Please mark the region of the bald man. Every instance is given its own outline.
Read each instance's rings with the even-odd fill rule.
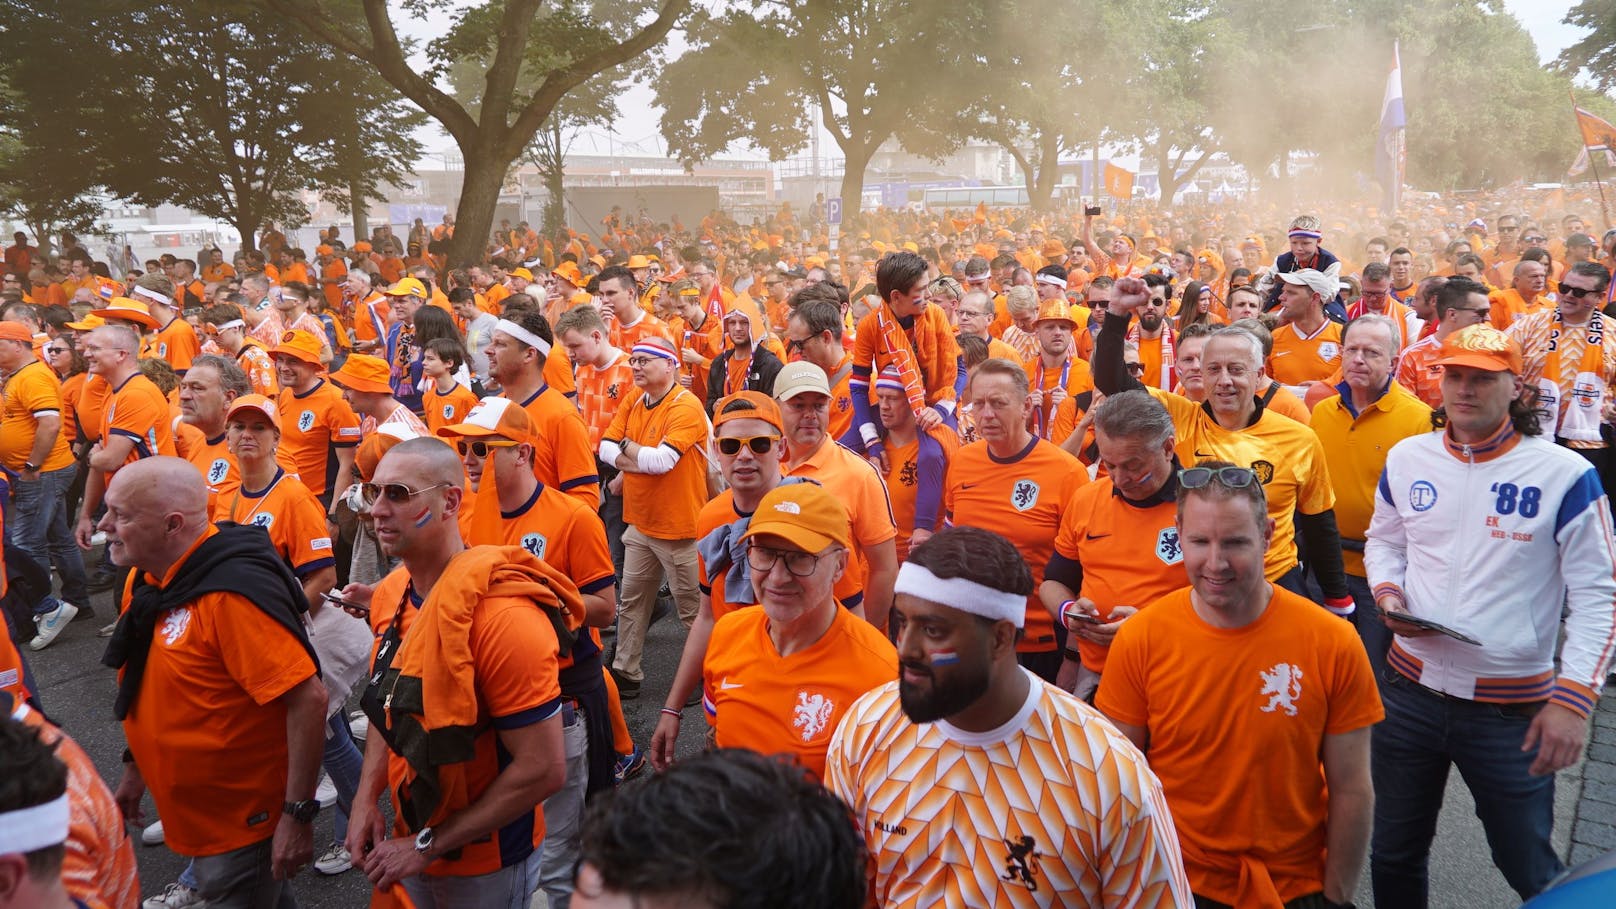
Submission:
[[[75,535],[79,547],[90,549],[94,517],[111,478],[125,467],[150,457],[176,455],[172,413],[165,396],[150,379],[141,374],[139,367],[140,337],[128,324],[108,324],[93,330],[79,346],[91,375],[104,378],[111,390],[98,427],[97,442],[86,457],[89,469]]]
[[[583,622],[584,606],[575,585],[521,546],[466,546],[460,531],[464,469],[455,451],[439,439],[423,437],[401,441],[384,455],[360,497],[384,552],[403,563],[371,590],[356,584],[343,589],[344,597],[370,603],[370,620],[379,642],[363,705],[375,733],[367,738],[363,773],[347,835],[347,848],[379,891],[400,882],[417,906],[526,906],[539,885],[540,845],[545,839],[544,800],[560,789],[565,777],[564,732],[582,721],[571,701],[560,697],[558,656]],[[384,789],[393,797],[395,823],[390,837],[376,802]],[[428,753],[428,749],[454,748],[465,757],[449,766]],[[451,652],[466,657],[456,665],[440,655]],[[423,702],[420,691],[448,692]]]
[[[287,881],[312,859],[311,826],[320,804],[313,798],[324,741],[326,695],[302,618],[303,591],[259,528],[210,524],[204,480],[191,464],[175,457],[156,457],[129,464],[112,477],[104,498],[108,509],[100,522],[113,563],[132,571],[104,663],[120,671],[115,710],[129,743],[116,798],[127,820],[142,823],[141,799],[148,788],[162,818],[167,846],[193,859],[198,895],[210,904],[226,906],[296,906]]]

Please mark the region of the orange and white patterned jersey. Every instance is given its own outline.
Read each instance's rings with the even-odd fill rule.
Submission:
[[[851,707],[831,739],[825,785],[851,807],[870,852],[870,876],[875,904],[884,907],[1169,907],[1194,905],[1173,822],[1159,783],[1142,754],[1095,709],[1026,672],[1031,687],[1025,704],[1012,720],[991,733],[969,733],[943,721],[917,725],[902,714],[897,681],[870,691]]]

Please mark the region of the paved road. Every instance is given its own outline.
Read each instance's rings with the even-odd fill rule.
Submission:
[[[30,655],[48,712],[72,734],[95,760],[110,785],[115,785],[123,743],[121,731],[110,713],[114,690],[112,672],[99,666],[104,641],[95,636],[96,629],[108,619],[76,621],[47,651]],[[1518,905],[1518,900],[1490,861],[1489,851],[1467,791],[1455,772],[1451,777],[1432,862],[1432,906],[1438,909],[1489,909]],[[683,628],[670,617],[653,627],[648,637],[645,659],[648,683],[640,699],[624,703],[629,724],[637,743],[648,743],[683,642]],[[309,870],[294,883],[300,904],[307,907],[361,907],[368,904],[368,886],[357,870],[329,879]],[[162,847],[136,846],[144,893],[156,893],[177,876],[183,861]],[[1565,855],[1574,808],[1581,789],[1582,766],[1561,773],[1557,791],[1556,846]],[[686,722],[680,752],[693,754],[699,747],[701,722]],[[330,836],[329,811],[316,822],[316,853]],[[1357,901],[1359,906],[1373,906],[1366,868]],[[93,601],[101,617],[110,616],[110,602],[104,594]]]

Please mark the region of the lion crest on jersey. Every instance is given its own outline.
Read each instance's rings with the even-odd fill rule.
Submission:
[[[1181,563],[1183,555],[1179,532],[1176,527],[1166,527],[1159,532],[1155,550],[1155,554],[1163,564],[1172,565]]]
[[[1270,484],[1274,476],[1275,472],[1274,466],[1271,462],[1264,460],[1258,460],[1251,462],[1250,467],[1259,483],[1265,486]]]
[[[445,403],[442,408],[442,418],[447,421],[453,419],[454,409],[454,405],[451,403]]]
[[[835,709],[835,704],[822,693],[799,690],[793,712],[792,724],[794,729],[799,730],[803,743],[811,743],[828,729]]]
[[[1296,716],[1298,711],[1296,704],[1301,695],[1302,670],[1293,664],[1279,663],[1268,670],[1258,672],[1261,678],[1261,690],[1258,696],[1268,698],[1267,704],[1260,708],[1263,712],[1271,712],[1281,711],[1288,716]]]
[[[191,617],[190,607],[184,606],[170,610],[166,615],[159,630],[166,645],[173,645],[187,630]]]
[[[207,476],[207,483],[211,485],[215,485],[222,482],[227,476],[229,469],[229,461],[225,458],[216,458],[210,465]]]
[[[1340,352],[1340,346],[1334,342],[1328,341],[1323,341],[1317,348],[1319,358],[1325,362],[1333,362],[1338,356]]]
[[[1012,506],[1019,512],[1025,512],[1037,504],[1041,489],[1040,485],[1032,479],[1020,479],[1015,482],[1012,488],[1010,496]]]
[[[306,433],[314,427],[315,416],[312,410],[303,410],[299,416],[297,425],[299,430]]]
[[[250,523],[253,526],[260,527],[267,530],[273,525],[274,515],[267,513],[259,513],[252,516]]]
[[[543,535],[536,533],[527,533],[520,538],[520,545],[537,558],[543,560],[547,546],[547,538]]]

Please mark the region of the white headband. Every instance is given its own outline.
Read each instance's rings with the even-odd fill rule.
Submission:
[[[966,281],[971,282],[987,280],[991,278],[991,272],[974,273],[976,274],[967,272],[964,277]]]
[[[507,319],[501,319],[496,322],[494,330],[503,332],[536,349],[546,356],[550,355],[552,345],[536,335],[517,324]]]
[[[913,562],[905,562],[901,565],[895,584],[894,592],[913,596],[997,621],[1010,621],[1018,628],[1024,627],[1027,597],[998,590],[964,578],[939,578],[923,566]]]
[[[70,816],[68,795],[64,792],[61,796],[50,802],[0,814],[0,854],[24,854],[64,843],[68,839]]]
[[[214,325],[215,331],[220,332],[234,328],[245,328],[244,320],[234,319]]]
[[[1036,283],[1044,284],[1064,288],[1067,286],[1067,282],[1052,274],[1038,274],[1035,279]]]
[[[173,298],[162,294],[139,285],[133,286],[133,292],[136,296],[140,296],[161,304],[172,307],[175,304]]]

